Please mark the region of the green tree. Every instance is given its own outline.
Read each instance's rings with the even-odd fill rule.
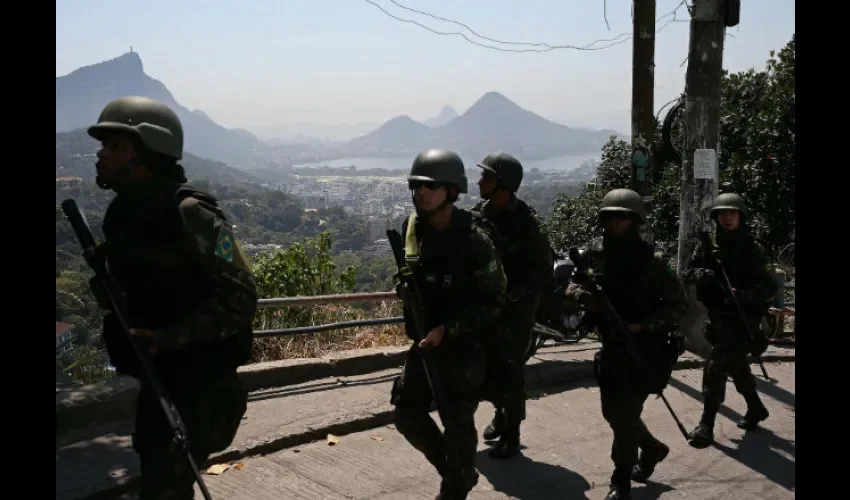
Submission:
[[[601,231],[597,223],[597,214],[603,195],[612,189],[628,187],[630,180],[631,151],[629,144],[612,135],[602,149],[601,161],[593,181],[588,183],[577,196],[570,198],[564,194],[558,195],[553,204],[552,215],[549,221],[550,239],[553,249],[564,252],[573,246],[579,246],[600,235]]]
[[[721,123],[722,145],[720,156],[721,177],[720,190],[737,192],[745,197],[752,213],[751,223],[763,242],[775,251],[790,242],[795,225],[796,148],[795,143],[795,35],[779,53],[771,52],[764,71],[750,70],[725,76],[723,83],[722,119]]]

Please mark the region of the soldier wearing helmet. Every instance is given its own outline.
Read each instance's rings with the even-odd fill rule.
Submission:
[[[485,380],[487,360],[485,347],[480,342],[496,323],[505,300],[506,278],[493,243],[485,230],[470,212],[453,206],[459,194],[467,192],[467,181],[462,160],[452,151],[433,149],[421,152],[414,160],[408,179],[416,211],[403,223],[402,230],[406,242],[405,257],[423,293],[427,335],[417,344],[411,345],[402,374],[394,382],[391,399],[395,407],[395,427],[436,469],[442,478],[439,499],[464,499],[478,480],[475,464],[477,437],[474,416]],[[442,433],[430,415],[432,397],[420,355],[420,349],[432,349],[451,408],[441,410],[454,417]],[[397,288],[400,297],[406,298],[406,289],[401,284]],[[409,322],[406,327],[411,338],[415,327]],[[411,318],[406,306],[405,317]]]
[[[112,279],[111,285],[123,298],[123,309],[133,336],[146,345],[160,381],[170,394],[186,428],[196,464],[203,464],[209,455],[230,445],[247,407],[247,395],[237,374],[237,367],[251,360],[252,323],[258,297],[251,267],[237,244],[228,221],[212,196],[189,187],[179,160],[183,153],[183,130],[178,116],[165,105],[147,97],[123,97],[108,103],[88,133],[103,145],[97,154],[97,182],[100,187],[117,192],[105,214],[102,227],[105,240],[97,249],[97,257],[105,260]],[[174,441],[156,397],[112,311],[105,315],[103,335],[111,361],[118,371],[141,380],[133,445],[140,458],[142,476],[141,499],[194,498],[194,476],[185,455]],[[91,285],[101,307],[110,309],[98,285]]]
[[[685,283],[696,285],[697,297],[708,309],[708,322],[706,326],[706,339],[712,346],[712,351],[704,370],[703,379],[704,409],[700,422],[690,435],[690,445],[699,448],[708,447],[713,441],[713,430],[717,413],[725,398],[727,376],[731,377],[737,390],[745,399],[748,408],[738,427],[747,430],[756,429],[769,415],[757,392],[756,383],[747,359],[748,352],[759,357],[767,347],[767,340],[759,328],[761,320],[778,288],[771,274],[772,269],[765,248],[753,238],[745,223],[748,213],[744,199],[736,193],[726,193],[718,195],[712,204],[710,216],[716,225],[716,232],[707,238],[711,245],[708,249],[702,241],[698,242],[686,269],[682,274]],[[729,280],[733,291],[728,290],[721,266]]]
[[[524,367],[537,311],[543,291],[552,279],[552,253],[545,224],[535,209],[516,196],[523,177],[523,167],[515,157],[503,152],[488,154],[477,166],[483,170],[478,184],[482,200],[471,209],[493,224],[504,242],[500,248],[500,255],[508,281],[508,293],[505,311],[507,333],[505,351],[508,355],[505,378],[507,382],[504,393],[494,398],[495,416],[483,433],[484,440],[500,440],[488,453],[492,458],[503,459],[516,455],[520,450],[520,426],[525,417],[525,374]]]
[[[663,391],[679,353],[673,334],[687,309],[687,299],[675,273],[669,267],[663,255],[641,239],[638,227],[646,222],[646,213],[640,194],[628,189],[614,189],[603,196],[598,221],[603,227],[603,236],[590,243],[583,257],[590,274],[576,277],[566,292],[568,303],[573,307],[581,306],[589,312],[602,341],[602,348],[594,358],[596,375],[599,385],[603,416],[612,429],[614,437],[611,456],[614,466],[607,500],[630,499],[631,481],[646,482],[656,467],[669,453],[669,447],[653,436],[641,419],[643,405],[649,395]],[[625,334],[631,335],[651,373],[641,373],[622,342],[616,338]],[[623,333],[615,317],[611,317],[593,288],[584,285],[591,273],[628,331]]]

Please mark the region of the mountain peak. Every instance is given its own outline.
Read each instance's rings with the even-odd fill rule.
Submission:
[[[441,109],[440,114],[436,117],[427,119],[423,123],[430,127],[436,127],[441,126],[447,123],[455,118],[459,116],[459,115],[453,107],[449,105],[444,105]]]

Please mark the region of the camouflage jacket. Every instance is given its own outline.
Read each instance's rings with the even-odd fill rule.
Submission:
[[[153,179],[128,192],[120,192],[110,205],[104,217],[103,230],[106,240],[102,249],[111,276],[123,291],[130,327],[153,330],[160,358],[193,345],[203,345],[241,335],[250,334],[257,301],[256,286],[250,263],[238,246],[228,222],[212,197],[183,185]]]
[[[626,323],[643,325],[648,333],[673,331],[678,327],[678,323],[687,311],[687,297],[676,275],[669,266],[664,255],[639,239],[615,249],[604,247],[604,237],[592,241],[582,256],[593,280],[599,284],[618,314]],[[592,287],[581,283],[581,277],[577,277],[575,282],[569,286],[567,294],[568,306],[577,307],[581,304],[593,303],[597,306],[601,304]],[[604,321],[595,321],[604,341],[608,330],[615,327],[611,317]],[[638,339],[644,334],[639,332]]]
[[[493,324],[502,310],[505,301],[507,280],[493,243],[484,230],[477,226],[471,213],[455,207],[449,227],[439,232],[431,230],[414,214],[404,222],[402,230],[406,243],[406,258],[416,254],[417,258],[412,272],[424,294],[426,326],[429,330],[444,325],[448,339],[482,331],[485,326]]]
[[[509,295],[513,301],[529,295],[542,294],[551,283],[553,270],[553,254],[549,242],[547,229],[545,223],[536,210],[523,201],[514,196],[504,210],[496,212],[488,201],[480,201],[472,210],[479,213],[493,224],[505,242],[499,249],[507,278]]]
[[[764,314],[769,302],[779,289],[773,274],[773,267],[763,246],[745,230],[732,237],[719,237],[716,233],[711,236],[712,247],[707,250],[699,239],[683,273],[683,282],[696,285],[697,297],[708,309],[710,316],[731,316],[739,314],[718,265],[721,261],[731,285],[735,290],[735,297],[746,315],[758,319]]]

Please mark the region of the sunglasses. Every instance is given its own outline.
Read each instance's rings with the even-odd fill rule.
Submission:
[[[631,214],[623,212],[608,212],[601,215],[600,218],[602,220],[628,220],[634,218]]]
[[[438,182],[434,181],[409,181],[408,184],[410,190],[415,191],[421,187],[425,187],[429,190],[436,190],[442,186],[442,184]]]

